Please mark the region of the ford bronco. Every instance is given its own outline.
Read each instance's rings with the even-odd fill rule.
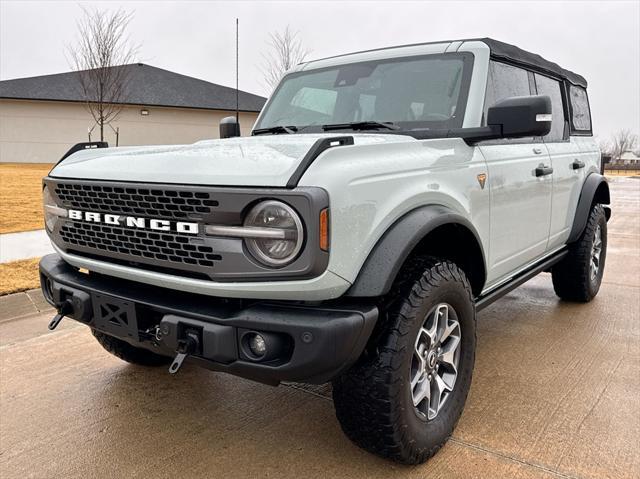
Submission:
[[[39,269],[44,296],[59,311],[49,325],[52,330],[65,315],[89,326],[97,341],[109,352],[132,363],[178,371],[184,362],[274,385],[283,382],[332,383],[337,418],[347,436],[368,451],[403,463],[418,464],[433,456],[449,437],[463,410],[471,382],[476,345],[476,313],[540,272],[550,272],[555,293],[565,301],[588,302],[598,293],[605,265],[610,198],[592,128],[585,78],[539,56],[491,39],[470,39],[380,49],[306,62],[286,74],[262,111],[249,137],[238,137],[239,127],[232,117],[220,123],[221,138],[183,146],[99,148],[107,145],[81,145],[52,168],[43,185],[46,228],[57,253],[42,258]]]

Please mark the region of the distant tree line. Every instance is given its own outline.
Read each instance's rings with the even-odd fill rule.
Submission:
[[[608,139],[600,142],[600,148],[603,156],[608,158],[611,163],[614,163],[621,158],[625,152],[630,152],[634,153],[638,156],[640,156],[640,147],[638,143],[638,135],[627,129],[622,129],[615,133]]]

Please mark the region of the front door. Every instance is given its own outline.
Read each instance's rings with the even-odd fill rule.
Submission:
[[[487,184],[490,189],[491,220],[487,286],[491,286],[507,278],[519,269],[543,255],[547,250],[551,214],[553,178],[547,146],[538,138],[509,139],[479,143],[479,147],[486,160],[488,172]],[[532,74],[518,67],[490,61],[485,105],[486,109],[504,98],[535,94]]]
[[[488,174],[487,182],[490,189],[491,226],[488,282],[497,282],[546,253],[549,232],[552,200],[552,174],[547,174],[542,169],[549,166],[550,159],[545,144],[532,142],[518,144],[484,145],[479,147],[487,162]]]

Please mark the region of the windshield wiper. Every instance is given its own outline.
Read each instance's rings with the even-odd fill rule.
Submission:
[[[282,134],[280,133],[292,134],[299,130],[296,126],[275,126],[268,128],[262,128],[253,130],[252,135],[268,134]]]
[[[398,130],[400,127],[391,122],[365,121],[361,121],[359,122],[343,123],[335,124],[331,124],[323,125],[322,128],[325,131],[346,129],[359,130],[385,129],[392,130]]]

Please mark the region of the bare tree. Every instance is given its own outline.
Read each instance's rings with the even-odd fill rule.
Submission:
[[[71,68],[78,72],[79,86],[89,112],[100,129],[100,140],[104,142],[104,127],[116,119],[122,110],[126,98],[129,79],[129,69],[123,66],[134,62],[139,48],[130,44],[126,31],[133,14],[120,9],[114,12],[84,9],[83,17],[77,22],[78,34],[78,42],[69,48]]]
[[[613,161],[617,161],[627,151],[635,151],[638,146],[638,136],[627,129],[623,129],[613,134],[608,142],[600,145],[603,152],[610,155]]]
[[[305,60],[310,51],[304,47],[299,37],[299,32],[291,30],[290,26],[287,25],[283,32],[278,32],[270,33],[270,38],[268,43],[269,49],[267,53],[263,54],[264,62],[262,69],[264,80],[268,87],[272,90],[276,87],[286,71]]]
[[[603,155],[611,156],[612,148],[611,141],[607,139],[597,138],[595,138],[599,147],[600,150]]]

